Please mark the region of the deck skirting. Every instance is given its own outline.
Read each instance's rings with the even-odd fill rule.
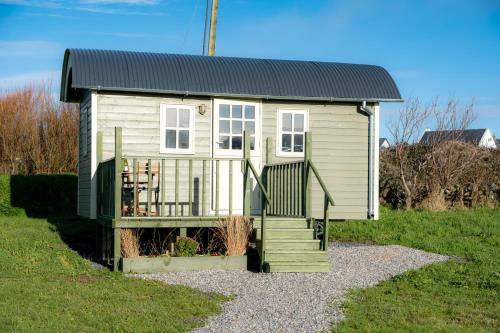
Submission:
[[[247,270],[247,256],[194,256],[192,257],[150,257],[128,258],[122,258],[122,271],[125,273],[157,273],[170,272],[195,271],[217,269],[234,269]]]

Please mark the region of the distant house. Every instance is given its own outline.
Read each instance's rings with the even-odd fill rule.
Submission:
[[[386,139],[388,138],[379,138],[379,149],[382,150],[386,149],[390,147],[390,144],[388,140]]]
[[[424,143],[426,144],[447,141],[454,140],[473,144],[482,147],[492,148],[496,148],[495,140],[491,132],[487,127],[483,129],[452,130],[442,131],[433,131],[427,130],[421,138],[420,143]]]

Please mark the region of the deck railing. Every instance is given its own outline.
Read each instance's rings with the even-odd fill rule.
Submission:
[[[103,161],[103,140],[101,131],[97,135],[97,158],[99,162],[97,172],[97,217],[108,219],[151,218],[206,217],[214,217],[233,214],[236,209],[242,210],[243,215],[249,216],[251,211],[252,179],[256,180],[261,192],[265,189],[255,169],[251,164],[248,134],[244,133],[244,145],[241,158],[207,157],[156,157],[122,154],[122,130],[118,126],[115,130],[114,157]],[[237,188],[234,180],[243,181],[242,201],[235,202]]]
[[[263,175],[266,181],[266,188],[270,196],[269,215],[289,217],[302,217],[310,219],[312,215],[312,208],[311,204],[312,194],[312,175],[316,178],[320,186],[324,196],[323,217],[323,240],[322,247],[326,251],[328,240],[328,231],[329,209],[330,205],[335,205],[331,195],[312,160],[312,133],[306,131],[304,143],[304,160],[275,163],[269,163],[264,166]]]

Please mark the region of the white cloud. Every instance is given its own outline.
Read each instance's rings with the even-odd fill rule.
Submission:
[[[12,41],[0,41],[0,57],[32,57],[36,55],[37,57],[44,56],[50,56],[62,53],[61,52],[61,47],[58,43],[46,41],[23,41],[16,40]]]
[[[54,88],[58,88],[60,83],[59,81],[61,74],[60,70],[46,70],[42,71],[34,72],[1,77],[0,78],[0,91],[8,91],[12,90],[29,85],[35,85],[43,83],[50,84]]]

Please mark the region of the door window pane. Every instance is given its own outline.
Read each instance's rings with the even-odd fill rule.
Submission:
[[[230,118],[230,105],[228,104],[221,104],[219,107],[219,111],[220,117],[225,118]]]
[[[189,128],[190,116],[190,110],[188,109],[179,109],[179,127],[182,128]]]
[[[292,139],[292,135],[290,134],[282,134],[282,151],[285,152],[291,152]]]
[[[189,149],[189,131],[187,130],[180,130],[179,133],[179,149]]]
[[[235,118],[242,118],[242,106],[240,105],[233,105],[232,108],[232,117]]]
[[[176,130],[166,130],[166,148],[170,148],[175,149],[176,147]]]
[[[255,150],[255,137],[253,136],[251,137],[250,138],[250,148],[251,150]]]
[[[285,131],[291,131],[292,129],[292,114],[290,113],[283,113],[282,120],[282,130]]]
[[[231,145],[233,150],[241,150],[242,148],[242,137],[240,136],[233,136],[232,138]]]
[[[234,121],[233,119],[232,124],[232,133],[235,134],[242,134],[242,121]]]
[[[177,127],[177,109],[173,108],[166,108],[165,114],[166,124],[167,127]]]
[[[302,114],[295,114],[294,117],[294,131],[299,132],[303,132],[304,130],[304,115]]]
[[[219,142],[218,142],[220,150],[221,149],[229,149],[229,136],[219,136]]]
[[[225,133],[229,134],[230,132],[230,121],[228,120],[220,120],[219,123],[219,132],[221,133]]]
[[[303,152],[303,134],[294,134],[294,152]]]
[[[249,132],[249,134],[253,135],[255,132],[255,122],[253,121],[246,121],[245,124],[245,130]]]
[[[245,108],[245,118],[248,119],[254,119],[255,117],[255,106],[246,105]]]

